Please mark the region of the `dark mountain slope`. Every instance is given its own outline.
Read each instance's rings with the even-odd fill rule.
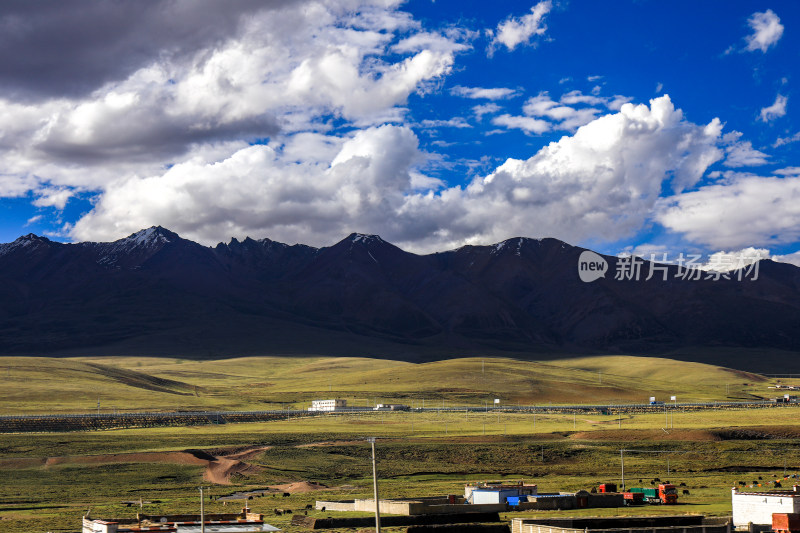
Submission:
[[[771,353],[770,357],[745,362],[745,367],[760,370],[793,362],[800,348],[800,268],[767,260],[759,263],[758,279],[706,279],[682,280],[675,264],[645,280],[650,264],[644,263],[641,280],[615,280],[621,260],[607,256],[607,276],[587,284],[578,279],[578,259],[583,250],[554,239],[514,238],[492,246],[471,246],[424,256],[408,253],[374,235],[352,234],[337,244],[321,249],[248,238],[208,249],[163,228],[153,227],[112,243],[63,244],[30,234],[0,246],[0,354],[69,354],[86,353],[164,355],[199,357],[294,353],[391,357],[417,361],[462,355],[495,354],[540,358],[555,354],[608,353],[662,354],[725,364],[726,353]]]

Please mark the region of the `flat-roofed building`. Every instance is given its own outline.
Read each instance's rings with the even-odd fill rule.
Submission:
[[[161,533],[199,533],[203,530],[207,533],[232,533],[275,532],[281,530],[264,522],[263,515],[244,511],[240,513],[233,513],[223,514],[215,513],[205,514],[201,522],[201,515],[148,515],[138,514],[136,518],[92,519],[88,517],[83,517],[82,533],[141,533],[147,531],[157,531]]]
[[[800,486],[795,485],[792,490],[775,490],[759,492],[740,492],[736,487],[732,489],[732,510],[733,524],[735,528],[743,528],[751,524],[757,525],[772,526],[772,513],[800,513]]]
[[[340,410],[345,410],[347,407],[347,401],[343,399],[327,399],[323,400],[312,400],[312,406],[307,411],[323,411],[330,412]]]
[[[465,490],[464,497],[467,502],[473,504],[497,504],[499,503],[506,504],[509,497],[534,496],[537,494],[537,485],[533,484],[526,484],[521,481],[517,483],[497,482],[485,482],[465,485]]]

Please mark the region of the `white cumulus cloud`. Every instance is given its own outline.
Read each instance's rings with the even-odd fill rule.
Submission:
[[[534,118],[525,116],[513,116],[508,114],[504,114],[492,118],[492,124],[505,127],[511,129],[518,129],[527,133],[540,134],[549,131],[551,127],[550,123],[544,120]]]
[[[136,70],[109,69],[95,90],[52,98],[45,95],[35,103],[13,100],[9,93],[0,97],[0,155],[4,162],[0,182],[0,195],[13,195],[33,191],[39,206],[64,207],[65,190],[101,193],[127,178],[154,175],[166,166],[191,161],[200,155],[206,161],[220,161],[230,157],[250,141],[287,136],[306,131],[325,132],[332,117],[361,129],[402,119],[409,95],[424,92],[451,71],[455,54],[469,47],[466,33],[423,31],[410,15],[397,10],[398,2],[375,0],[305,0],[249,5],[246,20],[237,17],[212,39],[197,41],[200,48],[172,53],[153,51],[152,57],[138,58]]]
[[[778,175],[789,176],[800,176],[800,167],[795,166],[793,167],[787,167],[780,169],[774,171],[774,174]]]
[[[601,105],[608,110],[618,111],[624,103],[630,102],[631,98],[616,95],[612,98],[595,95],[585,95],[580,91],[575,90],[565,94],[557,101],[552,99],[547,92],[543,92],[536,96],[528,99],[522,107],[524,116],[516,116],[508,114],[495,117],[493,124],[511,129],[520,129],[529,133],[540,134],[549,131],[565,131],[574,132],[578,128],[591,122],[601,113],[601,109],[587,106]]]
[[[426,156],[419,148],[416,135],[407,127],[387,125],[367,128],[345,137],[308,133],[302,142],[241,147],[228,157],[213,162],[199,158],[179,163],[166,171],[145,177],[129,177],[110,184],[93,210],[71,228],[75,239],[109,240],[157,223],[172,228],[185,236],[209,244],[234,236],[263,235],[288,242],[328,244],[354,230],[377,233],[410,250],[424,252],[467,244],[495,242],[516,235],[553,236],[574,242],[602,234],[609,242],[634,233],[648,219],[664,186],[678,190],[696,183],[709,165],[723,157],[718,145],[721,127],[718,119],[705,126],[687,122],[666,95],[645,105],[624,104],[619,112],[599,117],[525,160],[510,159],[485,176],[474,179],[467,187],[448,186],[423,174]]]
[[[798,132],[793,135],[785,137],[780,137],[772,144],[773,148],[777,148],[784,145],[789,144],[800,141],[800,132]]]
[[[721,183],[704,186],[696,190],[660,200],[656,212],[655,219],[668,229],[682,234],[693,242],[702,243],[717,249],[790,243],[800,239],[800,177],[763,177],[744,174],[732,176]]]
[[[792,264],[796,266],[800,266],[800,250],[789,254],[772,254],[768,248],[760,248],[748,247],[743,249],[734,251],[721,251],[710,254],[708,260],[700,269],[722,272],[739,269],[746,268],[758,261],[768,259],[777,262]]]
[[[780,23],[780,19],[772,10],[768,9],[764,13],[756,12],[749,18],[748,23],[753,32],[745,38],[747,42],[746,50],[751,51],[759,50],[764,53],[778,42],[783,34],[784,26]]]
[[[558,124],[554,127],[561,130],[574,131],[579,127],[589,123],[595,119],[600,112],[599,109],[590,107],[578,108],[568,106],[552,100],[545,92],[535,97],[530,98],[525,104],[523,108],[525,115],[536,117],[545,117]]]
[[[499,24],[494,32],[491,32],[493,39],[490,45],[490,53],[500,45],[505,46],[509,51],[514,50],[518,45],[530,43],[533,37],[544,35],[547,29],[543,19],[549,13],[552,8],[552,2],[549,0],[543,0],[532,7],[529,14],[524,15],[518,18],[510,17]]]
[[[710,254],[706,263],[700,267],[702,270],[724,272],[745,268],[754,263],[763,259],[771,259],[770,252],[767,248],[759,248],[749,247],[740,250],[732,251],[721,251]]]
[[[360,228],[385,229],[386,215],[395,211],[404,193],[413,190],[411,168],[421,160],[417,138],[409,128],[388,125],[359,131],[351,139],[337,139],[332,147],[329,135],[316,140],[322,143],[323,151],[315,158],[296,159],[297,152],[290,146],[249,146],[218,162],[188,161],[175,165],[162,174],[142,178],[131,177],[110,184],[92,212],[80,219],[70,231],[77,240],[111,240],[157,223],[204,244],[213,244],[231,236],[268,235],[274,239],[323,245]],[[303,145],[315,140],[306,138]]]
[[[733,168],[759,166],[766,164],[769,156],[762,152],[753,148],[751,141],[739,141],[727,147],[726,148],[726,158],[723,165]]]
[[[780,255],[774,255],[770,258],[774,261],[788,263],[800,267],[800,251],[796,251],[790,254]]]
[[[759,117],[762,122],[769,122],[786,114],[786,109],[788,98],[781,95],[777,95],[775,102],[769,106],[761,109]]]
[[[473,106],[472,110],[478,120],[482,120],[484,115],[489,114],[493,114],[501,110],[501,107],[498,105],[490,102],[486,104],[481,104]]]
[[[472,99],[483,99],[494,100],[505,99],[517,96],[518,92],[517,90],[508,88],[490,88],[472,87],[454,86],[450,92],[452,94]]]
[[[466,188],[449,188],[440,192],[408,196],[402,210],[403,216],[411,216],[420,228],[435,228],[434,232],[418,237],[417,246],[424,249],[440,249],[443,243],[453,246],[469,243],[495,242],[515,235],[548,235],[574,242],[599,234],[611,242],[636,231],[650,215],[666,181],[676,190],[695,184],[710,165],[723,156],[717,145],[722,127],[718,119],[703,127],[686,121],[667,95],[651,101],[650,106],[625,104],[619,112],[601,117],[542,149],[527,160],[510,159],[487,176],[476,179]]]

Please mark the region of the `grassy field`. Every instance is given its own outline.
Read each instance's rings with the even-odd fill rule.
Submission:
[[[740,481],[769,488],[772,480],[796,473],[800,467],[800,408],[793,406],[743,410],[684,411],[667,407],[666,413],[595,415],[456,412],[334,414],[261,423],[50,434],[0,434],[0,532],[75,531],[88,508],[95,517],[133,517],[137,510],[121,502],[143,498],[145,513],[197,511],[197,487],[204,484],[213,496],[291,482],[317,481],[327,489],[294,493],[288,498],[267,496],[249,502],[252,509],[270,516],[267,521],[291,533],[290,516],[273,516],[275,507],[302,512],[316,500],[370,497],[371,465],[365,437],[376,436],[382,497],[462,494],[464,482],[493,479],[523,479],[538,483],[541,491],[584,490],[604,481],[619,482],[623,449],[627,484],[647,484],[654,477],[686,484],[691,493],[676,507],[564,511],[566,515],[669,513],[730,514],[730,487]],[[495,397],[506,403],[646,402],[647,397],[677,395],[680,401],[736,399],[778,394],[767,387],[776,381],[721,368],[659,359],[612,357],[529,363],[505,359],[465,359],[415,365],[384,360],[313,358],[302,359],[255,358],[200,362],[169,359],[0,359],[0,371],[8,385],[2,401],[2,413],[95,411],[98,395],[102,411],[147,409],[304,407],[315,397],[342,397],[361,405],[383,400],[429,407],[463,404],[481,405]],[[266,447],[246,460],[254,467],[245,474],[233,474],[230,486],[203,482],[204,466],[176,461],[144,462],[126,453],[201,451],[222,456],[249,447]],[[238,510],[240,503],[225,507],[213,500],[206,505],[208,512]],[[560,513],[530,512],[512,516],[546,516]],[[309,511],[319,517],[332,514]]]
[[[233,477],[231,486],[207,485],[214,496],[295,481],[317,481],[329,487],[325,490],[294,494],[288,498],[263,497],[250,502],[251,509],[270,515],[270,522],[290,532],[289,517],[272,517],[273,508],[290,508],[300,512],[315,500],[368,497],[371,490],[369,448],[363,438],[369,434],[381,437],[377,446],[382,495],[390,498],[461,493],[465,482],[492,479],[524,479],[537,482],[542,491],[587,489],[603,481],[620,481],[620,449],[624,451],[627,484],[647,484],[653,478],[686,483],[691,493],[678,507],[568,511],[561,514],[602,515],[676,512],[722,515],[730,513],[730,488],[739,481],[763,483],[762,490],[770,487],[769,481],[797,472],[800,461],[800,426],[796,425],[797,407],[737,411],[707,411],[676,414],[676,429],[665,430],[662,415],[639,415],[623,421],[623,429],[595,420],[565,417],[538,419],[534,431],[532,415],[496,414],[398,413],[329,416],[266,423],[55,434],[0,435],[0,531],[74,531],[81,515],[90,507],[94,517],[133,517],[136,510],[122,505],[121,501],[144,499],[146,513],[195,510],[203,468],[186,464],[139,463],[119,456],[104,462],[85,463],[86,455],[200,449],[215,453],[250,446],[270,446],[251,460],[259,472]],[[53,464],[29,464],[29,458],[63,457]],[[208,503],[208,512],[232,509],[217,502]],[[528,512],[524,516],[549,516],[557,513]]]
[[[329,397],[346,398],[350,404],[369,405],[379,402],[424,406],[484,405],[498,397],[502,404],[641,403],[653,395],[664,401],[675,394],[679,401],[743,400],[777,395],[768,387],[777,381],[727,368],[655,358],[619,356],[571,359],[545,362],[529,362],[498,358],[465,358],[418,364],[366,358],[261,357],[206,361],[153,358],[78,358],[68,359],[0,357],[0,376],[8,386],[0,408],[0,414],[59,412],[95,412],[99,401],[100,411],[202,409],[253,410],[309,407],[312,398]]]

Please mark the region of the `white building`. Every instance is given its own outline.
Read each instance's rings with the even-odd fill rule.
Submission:
[[[161,517],[149,517],[143,520],[130,518],[102,520],[83,517],[82,533],[140,533],[144,531],[157,531],[161,533],[200,533],[204,531],[208,533],[239,533],[276,532],[281,530],[263,521],[263,515],[251,513],[238,514],[223,514],[209,515],[205,521],[201,522],[199,515],[168,515]]]
[[[331,412],[339,410],[344,410],[347,406],[346,400],[342,399],[330,399],[326,400],[312,400],[312,406],[307,411],[322,411]]]
[[[751,523],[755,525],[772,525],[772,513],[800,513],[800,486],[795,485],[792,490],[776,490],[761,492],[739,492],[738,488],[732,488],[732,512],[733,524],[735,528],[745,528]]]
[[[517,483],[488,482],[465,485],[464,499],[471,504],[491,504],[506,503],[508,497],[531,496],[537,495],[537,485],[533,484],[525,484],[521,481]]]

